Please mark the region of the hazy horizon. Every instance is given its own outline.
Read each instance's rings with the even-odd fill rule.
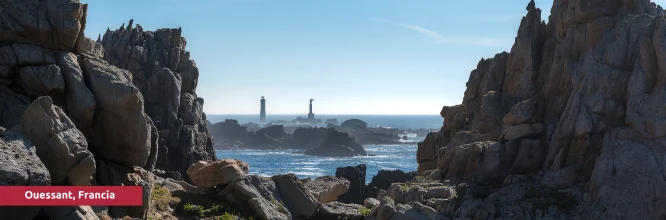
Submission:
[[[480,59],[491,57],[503,51],[510,51],[521,19],[527,13],[525,8],[530,0],[495,1],[491,0],[469,1],[450,1],[430,0],[418,1],[384,0],[294,1],[264,0],[204,0],[186,3],[174,0],[118,1],[85,1],[89,6],[86,34],[94,39],[109,28],[113,30],[132,19],[146,30],[182,27],[187,46],[200,71],[197,94],[205,99],[204,111],[208,114],[255,114],[259,112],[259,100],[262,95],[267,98],[268,114],[307,114],[308,99],[314,98],[315,114],[418,115],[437,115],[443,105],[455,105],[461,103],[469,75]],[[553,0],[536,0],[536,6],[542,9],[542,18],[547,20]]]

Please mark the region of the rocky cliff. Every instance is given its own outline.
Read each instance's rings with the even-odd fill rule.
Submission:
[[[191,164],[199,160],[213,160],[215,156],[213,145],[213,140],[209,132],[203,107],[204,100],[196,95],[196,89],[199,75],[199,71],[194,61],[190,59],[190,54],[186,49],[186,40],[181,35],[182,29],[160,29],[156,31],[144,31],[140,25],[133,26],[133,20],[114,31],[108,30],[98,42],[104,47],[103,58],[110,64],[132,72],[132,83],[144,96],[144,104],[145,112],[152,120],[158,136],[159,155],[156,166],[159,169],[180,171],[182,175]]]
[[[446,121],[440,132],[430,134],[418,146],[419,173],[435,169],[442,178],[467,181],[473,183],[510,183],[518,175],[534,175],[538,184],[562,190],[579,189],[583,191],[575,216],[586,219],[666,219],[666,192],[660,189],[666,188],[666,87],[666,20],[663,9],[647,0],[555,0],[547,23],[541,20],[541,12],[531,0],[527,7],[527,15],[523,17],[511,51],[497,54],[492,58],[481,60],[470,75],[461,105],[443,107],[441,114]],[[517,217],[517,210],[498,210],[497,217]],[[484,201],[493,203],[491,196]]]
[[[130,185],[144,187],[144,207],[101,207],[113,217],[129,216],[143,218],[147,216],[154,177],[150,172],[156,167],[168,171],[179,171],[187,181],[186,171],[190,165],[199,160],[216,160],[202,109],[203,100],[195,95],[198,71],[185,48],[185,39],[181,37],[179,29],[161,29],[155,32],[143,31],[138,25],[134,29],[131,24],[116,31],[109,31],[97,42],[84,36],[88,6],[76,0],[58,0],[46,1],[29,0],[25,1],[0,1],[0,76],[0,147],[13,151],[18,155],[26,155],[23,159],[7,156],[5,151],[0,158],[3,175],[0,185]],[[89,207],[44,207],[40,215],[55,219],[77,216],[84,219],[97,218]],[[0,219],[31,219],[41,210],[37,207],[20,212],[7,212],[0,209]]]

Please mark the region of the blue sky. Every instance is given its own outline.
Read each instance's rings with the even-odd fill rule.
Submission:
[[[259,114],[259,96],[267,96],[267,114],[307,114],[309,98],[314,98],[314,113],[319,114],[438,114],[442,106],[461,103],[468,75],[482,57],[490,57],[499,52],[510,49],[528,0],[488,0],[466,1],[444,0],[201,0],[192,1],[172,0],[84,0],[89,6],[86,34],[94,39],[108,28],[116,29],[131,18],[148,30],[166,27],[181,27],[188,42],[187,47],[200,70],[198,95],[205,99],[204,111],[209,114]],[[539,0],[536,5],[544,10],[543,18],[547,18],[553,0]]]

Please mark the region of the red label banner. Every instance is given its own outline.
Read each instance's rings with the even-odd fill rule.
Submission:
[[[0,206],[78,206],[82,205],[99,206],[142,206],[143,187],[139,186],[0,186]]]

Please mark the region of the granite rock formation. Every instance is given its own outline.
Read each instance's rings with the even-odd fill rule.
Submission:
[[[20,132],[35,145],[37,154],[50,173],[51,179],[51,185],[64,185],[85,186],[89,185],[93,174],[95,171],[95,161],[93,155],[88,149],[88,144],[83,134],[76,128],[74,124],[59,107],[55,106],[50,97],[40,97],[33,102],[27,109],[21,119],[20,128]]]
[[[147,218],[154,176],[150,173],[156,166],[165,172],[179,172],[188,180],[185,170],[193,163],[200,160],[216,160],[202,110],[203,101],[195,93],[198,69],[185,50],[185,41],[176,29],[166,29],[150,32],[129,26],[116,31],[108,31],[103,40],[95,41],[84,35],[88,6],[76,0],[63,0],[43,1],[30,0],[26,1],[1,1],[0,38],[0,124],[3,136],[2,146],[33,152],[7,161],[3,167],[11,171],[0,178],[0,182],[7,181],[7,185],[133,185],[144,187],[144,207],[108,207],[105,212],[115,218],[130,217]],[[90,207],[42,208],[43,217],[58,219],[64,216],[77,216],[81,218],[98,218],[90,215]],[[29,219],[37,211],[11,212],[0,210],[1,219]],[[24,216],[5,217],[7,214],[19,214]]]
[[[580,204],[575,215],[585,219],[660,219],[666,217],[665,193],[655,189],[666,187],[665,168],[661,158],[666,158],[664,139],[666,118],[663,106],[658,100],[663,100],[664,83],[666,18],[662,8],[647,0],[618,0],[606,1],[584,0],[555,0],[547,24],[541,20],[541,12],[532,0],[527,7],[527,14],[522,20],[511,51],[497,54],[493,58],[482,59],[470,75],[462,104],[444,107],[440,114],[446,121],[440,132],[430,134],[418,147],[419,173],[436,169],[440,177],[468,181],[475,184],[495,181],[512,183],[516,175],[535,175],[536,183],[545,186],[584,192],[584,196],[574,196]],[[499,208],[499,200],[488,199],[470,210],[485,210],[488,202]],[[503,211],[495,213],[495,217],[516,218],[519,211]],[[562,217],[562,209],[550,213]],[[548,211],[537,207],[539,213]],[[508,190],[507,186],[499,190]]]
[[[366,198],[377,198],[380,190],[387,190],[394,183],[405,183],[411,181],[416,177],[416,173],[413,172],[407,173],[401,170],[379,170],[377,174],[373,176],[371,182],[365,187],[363,196]]]
[[[206,122],[206,116],[203,112],[204,100],[196,95],[196,88],[198,81],[199,71],[186,48],[187,41],[181,35],[182,29],[159,29],[155,31],[144,31],[140,25],[133,26],[133,20],[130,20],[127,26],[123,25],[115,31],[107,30],[100,42],[104,49],[104,59],[112,65],[125,69],[132,73],[132,77],[130,81],[144,97],[143,107],[145,112],[152,120],[159,136],[158,142],[159,150],[156,168],[166,170],[174,170],[184,174],[192,163],[201,160],[216,160],[212,141]]]
[[[337,200],[339,196],[347,192],[348,192],[350,182],[346,179],[329,176],[324,176],[315,179],[304,182],[304,186],[308,189],[319,202],[323,203],[327,203],[332,202]]]
[[[50,176],[49,172],[38,156],[36,148],[31,142],[21,135],[4,129],[0,126],[0,186],[46,186],[50,184]],[[0,219],[33,219],[38,213],[41,207],[0,207]]]

